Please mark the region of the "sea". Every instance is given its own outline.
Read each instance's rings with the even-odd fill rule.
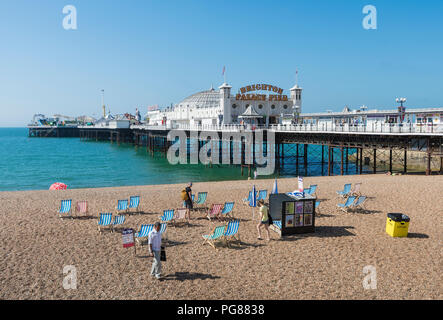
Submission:
[[[55,182],[64,182],[69,189],[145,185],[172,184],[177,183],[232,180],[247,180],[247,168],[241,176],[241,167],[214,165],[212,167],[201,164],[181,164],[171,165],[165,157],[157,155],[153,157],[143,148],[137,148],[129,144],[112,144],[108,142],[83,141],[78,138],[29,138],[27,128],[0,128],[0,191],[46,190]],[[308,165],[305,169],[301,159],[297,168],[294,160],[286,160],[281,170],[273,175],[258,177],[272,179],[276,177],[317,176],[327,174],[327,166],[319,164],[320,146],[311,146],[308,155]],[[285,156],[289,159],[294,155],[294,150],[290,146],[286,146]],[[348,175],[356,172],[354,164],[350,162],[347,168]],[[334,171],[340,170],[340,165],[335,162]],[[338,152],[333,158],[339,159],[340,155]]]

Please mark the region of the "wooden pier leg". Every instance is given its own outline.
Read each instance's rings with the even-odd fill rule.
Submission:
[[[427,165],[426,174],[427,176],[431,175],[432,171],[431,170],[431,163],[432,155],[430,151],[428,151],[427,154]]]
[[[332,150],[331,146],[328,146],[328,176],[331,176],[332,171],[331,168],[332,170],[331,165],[331,150]]]
[[[363,160],[363,148],[360,148],[360,160],[359,158],[360,163],[360,167],[359,171],[360,175],[362,174]]]
[[[376,174],[376,149],[373,149],[373,173]]]
[[[392,160],[393,152],[392,148],[390,148],[389,161],[389,171],[392,175],[393,171],[392,173],[393,170],[392,169]]]
[[[340,146],[341,156],[341,171],[340,169],[341,175],[344,175],[344,150],[343,145],[341,148]]]
[[[356,152],[356,162],[355,160],[356,173],[358,173],[359,163],[359,150],[357,147]]]
[[[308,158],[308,144],[304,144],[304,155],[303,153],[304,160],[303,158],[304,162],[304,167],[305,177],[307,174]]]
[[[349,154],[348,147],[345,147],[345,167],[346,173],[348,173],[349,161]]]
[[[407,150],[405,147],[404,152],[404,168],[403,173],[406,174],[407,172]]]
[[[299,172],[299,144],[296,144],[296,173],[298,176]]]
[[[326,146],[322,145],[321,146],[321,174],[323,177],[324,173],[324,147]]]

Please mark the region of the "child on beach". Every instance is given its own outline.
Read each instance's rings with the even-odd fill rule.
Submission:
[[[187,210],[186,212],[186,216],[189,221],[190,219],[190,210],[193,209],[192,195],[192,191],[191,186],[192,188],[192,182],[189,182],[188,186],[183,190],[182,191],[182,200],[184,200],[184,203]]]
[[[258,202],[259,207],[260,217],[261,218],[259,224],[257,225],[258,237],[259,240],[262,240],[261,235],[261,228],[263,225],[265,229],[267,234],[267,241],[270,241],[269,222],[268,208],[265,204],[264,200],[263,199]]]

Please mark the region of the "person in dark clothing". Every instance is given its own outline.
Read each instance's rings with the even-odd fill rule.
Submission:
[[[191,181],[185,189],[187,195],[187,199],[185,199],[185,206],[187,210],[187,218],[190,219],[190,212],[193,208],[192,195],[192,191],[191,186],[192,188],[192,183]]]

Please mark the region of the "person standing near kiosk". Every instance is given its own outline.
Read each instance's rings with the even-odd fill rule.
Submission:
[[[257,224],[258,238],[260,240],[262,240],[261,235],[261,227],[264,226],[267,236],[267,241],[270,241],[269,222],[269,212],[268,208],[265,204],[264,200],[262,198],[258,203],[259,207],[260,217],[260,221],[258,225]]]

